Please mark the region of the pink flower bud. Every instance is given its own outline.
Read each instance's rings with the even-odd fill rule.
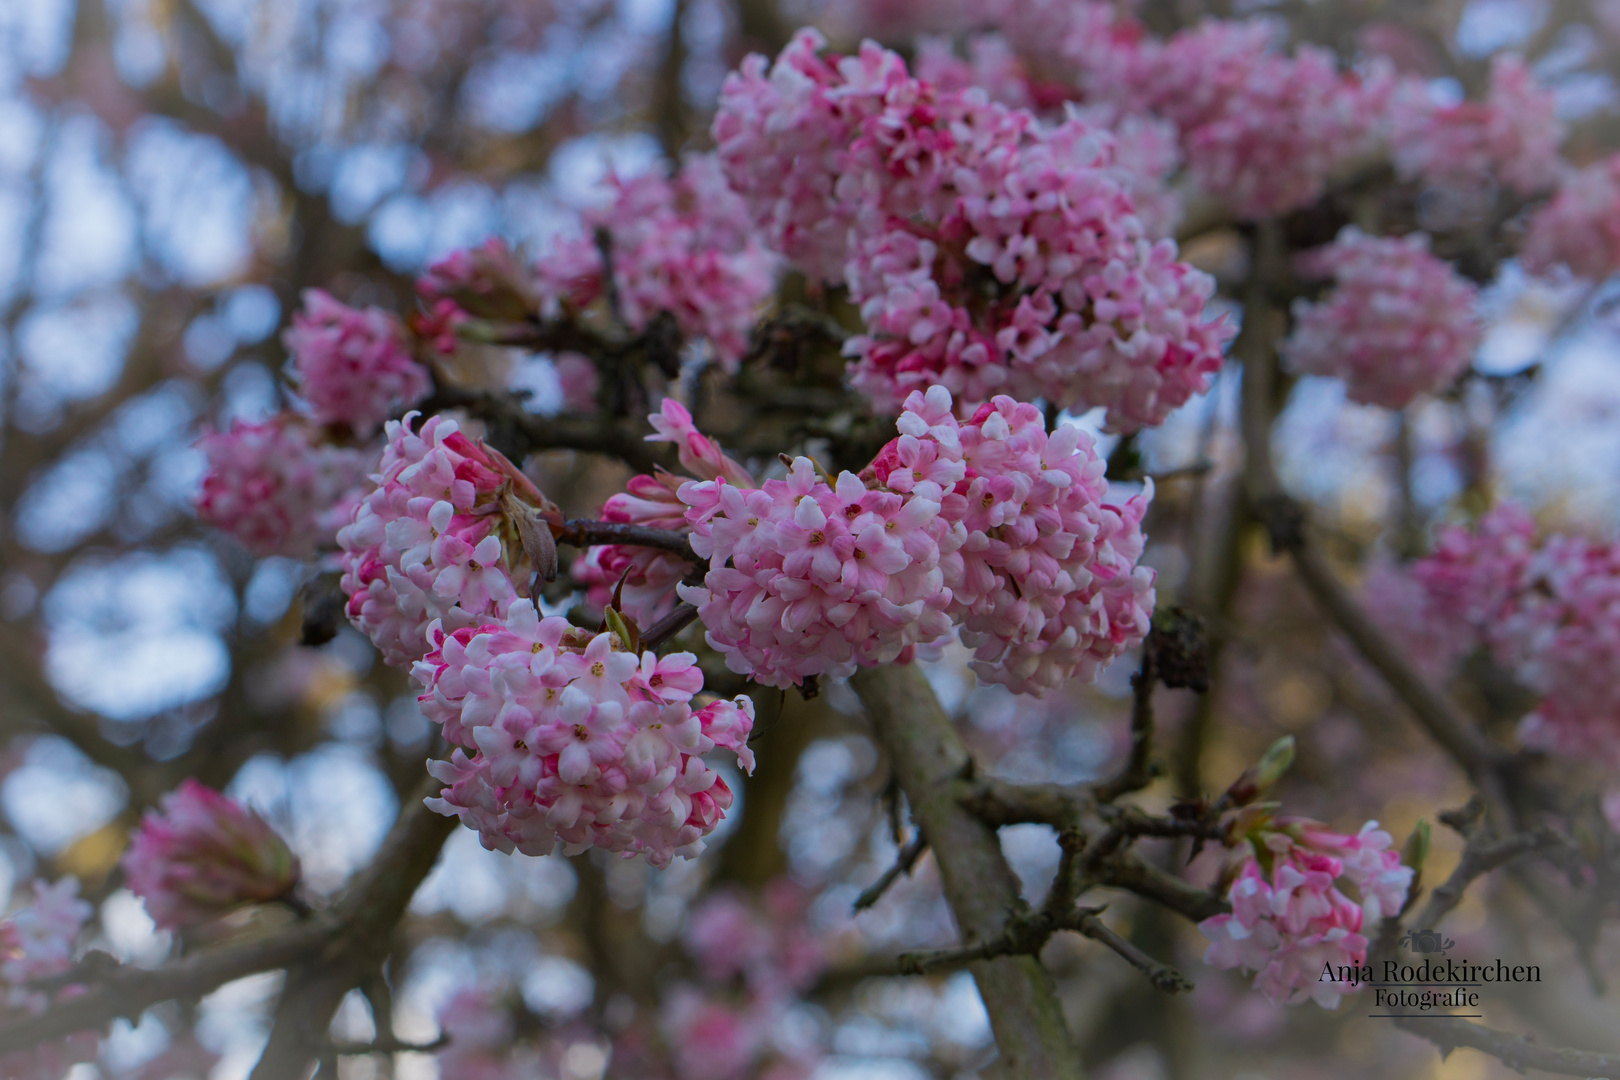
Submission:
[[[147,811],[123,861],[129,888],[143,898],[149,914],[160,927],[179,927],[205,922],[244,905],[287,897],[300,880],[299,862],[282,838],[255,812],[190,778],[162,799],[161,811]]]

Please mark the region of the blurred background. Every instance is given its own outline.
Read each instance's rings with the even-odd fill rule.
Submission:
[[[300,646],[300,590],[313,568],[248,552],[197,524],[190,505],[203,468],[195,434],[280,410],[281,331],[305,288],[407,311],[413,275],[434,259],[497,234],[536,249],[601,195],[604,176],[635,174],[707,141],[708,120],[724,75],[750,50],[773,52],[804,22],[846,46],[869,34],[906,51],[919,31],[954,31],[972,13],[935,0],[0,0],[0,899],[35,875],[79,874],[100,912],[104,948],[127,961],[156,964],[177,947],[121,885],[115,865],[138,815],[187,775],[258,806],[294,844],[316,893],[333,893],[373,855],[426,757],[430,733],[407,679],[348,628],[320,648]],[[393,1020],[400,1038],[432,1040],[444,1004],[467,985],[510,997],[546,1056],[528,1075],[598,1080],[610,1066],[606,1037],[650,1013],[680,972],[688,910],[706,891],[790,882],[829,966],[773,1035],[825,1080],[973,1077],[990,1057],[989,1032],[970,977],[869,977],[870,957],[954,940],[929,858],[874,909],[854,917],[850,902],[897,854],[882,800],[887,774],[847,689],[833,684],[816,700],[761,701],[760,767],[705,858],[655,873],[638,861],[493,855],[460,829],[410,910]],[[1475,373],[1453,394],[1398,414],[1348,403],[1335,381],[1302,379],[1276,429],[1278,465],[1288,489],[1312,502],[1347,564],[1393,552],[1471,500],[1514,497],[1563,530],[1608,536],[1620,523],[1620,289],[1526,279],[1510,262],[1489,289],[1491,327]],[[1178,770],[1148,800],[1223,786],[1282,733],[1300,734],[1300,759],[1282,794],[1291,809],[1351,830],[1371,816],[1396,835],[1467,797],[1464,783],[1321,622],[1258,534],[1221,529],[1238,455],[1235,387],[1226,379],[1137,443],[1147,469],[1190,469],[1162,482],[1149,529],[1161,596],[1217,610],[1228,650],[1213,693],[1163,692],[1160,714]],[[1203,968],[1197,931],[1121,899],[1112,910],[1139,942],[1195,976],[1193,995],[1166,999],[1094,943],[1060,939],[1046,955],[1098,1080],[1507,1077],[1508,1069],[1466,1052],[1443,1063],[1430,1045],[1365,1018],[1356,1001],[1336,1013],[1271,1006],[1236,974]],[[1620,4],[1610,0],[1464,0],[1214,4],[1146,0],[1137,15],[1160,32],[1211,14],[1271,13],[1345,54],[1438,41],[1399,59],[1459,97],[1496,51],[1521,51],[1557,95],[1576,162],[1620,143]],[[961,656],[946,654],[930,675],[988,769],[1016,780],[1080,781],[1105,773],[1124,747],[1131,663],[1043,703],[975,686]],[[98,1064],[76,1066],[74,1077],[246,1076],[262,1044],[278,977],[268,974],[118,1026]],[[1509,889],[1472,892],[1454,929],[1466,955],[1513,954],[1541,962],[1545,983],[1492,1001],[1493,1019],[1580,1046],[1612,1043],[1616,1006],[1593,995],[1567,941],[1540,926]],[[576,513],[591,513],[627,474],[556,451],[533,464]],[[1050,829],[1023,825],[1003,832],[1009,857],[1037,901],[1059,854]],[[508,352],[489,361],[541,411],[560,408],[561,390],[548,358]],[[1234,246],[1216,230],[1187,248],[1187,258],[1221,276]],[[369,1006],[354,994],[336,1030],[357,1039],[376,1030]],[[405,1054],[399,1077],[438,1076],[432,1055]],[[1620,940],[1611,921],[1598,964],[1620,974]],[[1437,833],[1436,875],[1456,859],[1456,843]],[[343,1075],[381,1076],[382,1061],[357,1057]],[[188,1065],[170,1052],[193,1031],[200,1051]]]

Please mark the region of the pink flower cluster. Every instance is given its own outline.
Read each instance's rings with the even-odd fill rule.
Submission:
[[[350,620],[375,643],[388,663],[406,667],[428,652],[427,626],[436,620],[452,631],[503,618],[518,595],[513,576],[520,568],[520,553],[501,496],[509,492],[535,508],[545,506],[544,498],[514,465],[493,449],[468,439],[453,420],[434,415],[413,432],[414,412],[399,421],[390,421],[376,488],[361,501],[350,524],[337,533],[342,552],[342,584]]]
[[[820,35],[802,30],[772,66],[756,55],[727,80],[713,130],[727,175],[772,243],[809,274],[831,280],[842,271],[870,332],[849,341],[853,382],[883,407],[898,408],[911,390],[943,383],[967,411],[1000,392],[1072,406],[1108,405],[1111,423],[1124,430],[1152,424],[1206,386],[1233,331],[1224,319],[1203,318],[1214,283],[1176,258],[1174,243],[1147,239],[1109,133],[1076,118],[1045,127],[1029,113],[992,102],[977,88],[946,93],[909,75],[901,58],[869,42],[853,57],[822,57]]]
[[[690,701],[704,683],[693,654],[634,654],[611,631],[592,635],[557,617],[541,618],[530,603],[514,603],[504,621],[450,631],[436,621],[428,632],[433,649],[412,671],[426,691],[418,698],[427,717],[443,726],[445,740],[459,747],[450,760],[429,763],[431,774],[449,785],[428,805],[477,831],[487,849],[547,855],[560,843],[571,853],[593,846],[628,855],[644,854],[652,865],[663,867],[676,855],[695,856],[734,799],[729,787],[701,756],[718,748],[731,751],[748,772],[754,764],[746,742],[754,719],[749,698],[714,702],[694,711]]]
[[[292,356],[293,378],[305,405],[318,424],[346,424],[358,437],[369,437],[396,411],[417,404],[432,391],[427,369],[413,358],[404,327],[396,316],[375,306],[361,310],[341,303],[320,289],[309,289],[303,294],[304,306],[282,338]]]
[[[620,313],[632,331],[643,331],[659,315],[668,314],[686,338],[707,340],[722,366],[734,371],[747,346],[749,330],[775,286],[776,260],[750,227],[747,211],[710,155],[688,155],[672,178],[653,171],[630,179],[610,178],[610,198],[604,205],[581,214],[578,225],[528,268],[498,237],[471,251],[457,251],[429,268],[416,285],[429,309],[418,328],[443,353],[455,350],[455,329],[470,317],[513,321],[537,315],[548,320],[575,316],[609,296],[597,231],[606,231]]]
[[[1401,408],[1419,394],[1443,389],[1468,368],[1482,339],[1483,325],[1477,310],[1478,289],[1428,251],[1428,236],[1374,237],[1348,225],[1333,243],[1306,256],[1305,267],[1312,273],[1332,276],[1336,286],[1322,302],[1295,301],[1295,327],[1282,349],[1295,371],[1343,378],[1351,400],[1391,408]]]
[[[456,250],[431,265],[416,281],[416,290],[429,309],[424,321],[439,332],[421,335],[435,341],[435,349],[446,354],[454,352],[453,328],[469,317],[515,321],[537,312],[549,318],[556,316],[556,296],[542,297],[533,275],[501,237],[490,237],[477,247]]]
[[[1271,22],[1208,20],[1165,41],[1142,41],[1119,87],[1104,95],[1177,124],[1189,169],[1198,186],[1244,218],[1259,219],[1307,206],[1321,196],[1332,170],[1366,147],[1379,120],[1383,96],[1381,80],[1365,85],[1356,77],[1339,72],[1331,51],[1303,45],[1291,57],[1271,51],[1279,29]]]
[[[1390,145],[1397,171],[1405,178],[1419,178],[1429,184],[1467,191],[1478,188],[1494,177],[1521,194],[1531,194],[1553,186],[1563,165],[1558,151],[1566,129],[1557,116],[1553,94],[1538,85],[1528,67],[1517,57],[1505,55],[1493,59],[1486,100],[1440,106],[1420,81],[1404,80],[1390,94],[1388,117]]]
[[[1544,275],[1563,265],[1579,277],[1600,281],[1620,270],[1620,153],[1566,175],[1554,197],[1531,216],[1520,256],[1527,270]]]
[[[1454,658],[1480,646],[1541,698],[1535,710],[1524,719],[1519,732],[1525,744],[1574,758],[1620,766],[1620,691],[1611,675],[1620,661],[1620,544],[1555,534],[1536,544],[1533,521],[1518,508],[1507,504],[1489,513],[1474,530],[1455,528],[1445,531],[1434,553],[1410,566],[1410,579],[1425,602],[1431,625],[1444,627]]]
[[[162,799],[161,808],[146,813],[122,861],[128,885],[144,901],[149,915],[160,928],[174,928],[206,922],[244,905],[288,897],[300,879],[300,864],[281,837],[257,814],[189,777]]]
[[[1205,919],[1198,927],[1211,942],[1204,962],[1221,969],[1242,968],[1256,973],[1255,986],[1273,1001],[1297,1005],[1310,998],[1325,1008],[1336,1008],[1342,996],[1355,988],[1347,983],[1323,979],[1324,967],[1359,966],[1366,962],[1368,939],[1362,929],[1402,909],[1412,878],[1412,868],[1403,866],[1389,834],[1370,821],[1354,836],[1338,834],[1309,819],[1280,818],[1266,821],[1239,841],[1226,895],[1233,912]],[[1361,903],[1350,900],[1337,885],[1341,879],[1353,884]]]
[[[228,431],[203,434],[197,444],[207,458],[207,469],[195,502],[200,519],[234,536],[257,556],[307,557],[319,547],[329,545],[343,521],[349,516],[365,473],[367,457],[362,451],[320,443],[307,424],[286,412],[261,423],[234,422]]]
[[[774,63],[755,53],[725,80],[712,130],[724,176],[771,247],[812,278],[829,281],[840,280],[865,178],[846,166],[847,152],[865,120],[876,117],[899,129],[908,104],[899,93],[889,103],[885,76],[899,61],[885,62],[887,54],[874,45],[863,46],[860,58],[824,59],[818,54],[826,41],[814,30],[800,30]],[[912,163],[901,162],[901,176]]]
[[[1109,504],[1103,462],[1089,436],[1070,424],[1048,435],[1040,409],[1000,395],[963,423],[954,418],[949,393],[939,386],[910,396],[898,424],[901,435],[884,449],[864,474],[889,490],[940,500],[940,517],[950,525],[940,564],[949,598],[948,616],[961,624],[961,640],[976,651],[972,666],[981,679],[1024,693],[1041,694],[1075,677],[1089,679],[1148,632],[1154,598],[1152,570],[1136,565],[1145,545],[1141,527],[1152,488],[1117,505]]]
[[[696,606],[711,645],[724,655],[729,668],[767,686],[793,686],[812,676],[847,676],[857,668],[899,661],[918,641],[930,641],[948,632],[951,623],[944,610],[950,599],[939,564],[945,525],[939,519],[938,484],[906,494],[870,489],[855,475],[846,471],[830,486],[807,457],[793,461],[787,479],[770,479],[759,488],[745,489],[720,478],[683,484],[678,495],[687,505],[693,551],[711,563],[702,585],[677,587],[682,599]]]
[[[931,227],[919,228],[913,218],[891,217],[882,229],[861,230],[846,271],[852,299],[858,301],[869,332],[848,342],[852,382],[884,406],[897,407],[911,391],[944,384],[968,410],[1000,392],[1024,399],[1040,397],[1064,407],[1108,405],[1110,426],[1124,431],[1155,424],[1207,385],[1233,332],[1226,319],[1205,320],[1204,307],[1214,290],[1211,279],[1178,260],[1172,240],[1149,241],[1113,157],[1113,137],[1079,119],[1038,130],[1026,114],[984,105],[976,122],[993,135],[954,172],[953,200]]]
[[[94,909],[78,896],[79,882],[73,877],[63,877],[53,885],[35,881],[33,902],[10,913],[0,924],[0,1016],[15,1018],[17,1014],[41,1014],[49,1007],[52,995],[29,986],[31,981],[71,971],[75,963],[75,942]],[[99,1041],[94,1032],[86,1031],[0,1056],[0,1076],[22,1080],[58,1080],[79,1063],[96,1060]],[[83,988],[69,987],[59,992],[64,997],[78,992]]]
[[[612,237],[613,266],[624,317],[633,329],[642,330],[657,314],[668,311],[686,336],[708,340],[723,367],[734,372],[747,346],[750,329],[775,286],[776,261],[749,226],[747,210],[727,185],[714,156],[691,154],[671,180],[653,172],[614,184],[615,198],[608,206],[584,216],[587,229],[607,229]],[[595,262],[593,293],[602,290],[600,260],[593,240],[586,238]]]
[[[608,607],[618,592],[620,611],[645,628],[670,611],[676,601],[676,587],[688,570],[687,562],[672,552],[630,545],[596,545],[572,565],[572,576],[586,586],[589,603],[602,610]],[[688,410],[672,398],[666,398],[649,421],[656,431],[646,441],[675,443],[680,463],[690,476],[702,481],[724,478],[727,483],[746,489],[758,484],[744,467],[723,453],[718,444],[698,431]],[[639,475],[631,478],[623,492],[608,498],[600,515],[601,520],[666,529],[684,529],[687,507],[676,494],[686,481],[660,469],[654,476]]]
[[[859,476],[846,472],[830,484],[807,458],[795,459],[787,477],[753,487],[731,475],[680,485],[694,551],[711,562],[702,585],[677,587],[682,598],[697,606],[711,645],[723,653],[731,669],[771,686],[797,685],[812,675],[845,676],[861,666],[910,661],[916,645],[935,642],[958,624],[981,678],[1027,693],[1043,693],[1072,677],[1088,678],[1146,634],[1153,600],[1151,571],[1135,566],[1144,546],[1140,527],[1151,491],[1116,506],[1107,504],[1103,465],[1088,435],[1069,425],[1048,436],[1040,409],[999,396],[964,423],[955,418],[950,392],[938,386],[911,395],[898,425],[900,433]]]

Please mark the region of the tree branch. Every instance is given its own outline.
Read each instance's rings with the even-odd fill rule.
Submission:
[[[281,1003],[302,999],[294,973],[307,969],[347,973],[356,958],[379,960],[416,889],[436,861],[441,845],[458,822],[431,811],[415,798],[403,810],[377,857],[331,910],[268,936],[195,953],[157,969],[118,967],[90,983],[82,993],[56,1001],[44,1014],[0,1022],[0,1056],[84,1030],[100,1030],[117,1017],[137,1018],[146,1008],[164,1001],[201,996],[230,981],[260,972],[288,968],[289,978]],[[279,1080],[297,1066],[278,1059],[279,1072],[255,1072]],[[429,778],[418,794],[437,794],[440,783]],[[324,1024],[310,1048],[326,1041]]]
[[[874,906],[891,885],[903,875],[909,874],[928,846],[923,837],[919,834],[901,850],[894,864],[885,871],[883,875],[856,898],[852,908],[857,912]]]
[[[1046,824],[1060,830],[1078,823],[1093,804],[1090,792],[1086,788],[1055,784],[1014,784],[992,778],[984,778],[959,789],[959,802],[987,824],[997,827],[1016,824],[1033,823]]]
[[[641,645],[644,650],[655,650],[678,633],[697,618],[698,610],[695,606],[683,602],[678,604],[671,612],[656,622],[642,633]]]
[[[1520,1072],[1531,1069],[1571,1076],[1588,1077],[1610,1076],[1620,1073],[1620,1054],[1541,1046],[1529,1037],[1510,1034],[1465,1020],[1446,1017],[1424,1018],[1423,1024],[1405,1018],[1394,1020],[1395,1026],[1436,1044],[1443,1058],[1459,1046],[1474,1049],[1492,1056]]]
[[[987,959],[1015,955],[1036,955],[1056,932],[1063,930],[1077,932],[1106,946],[1144,974],[1155,988],[1167,993],[1192,990],[1192,983],[1178,969],[1157,961],[1104,924],[1099,917],[1100,908],[1077,908],[1061,913],[1045,910],[1011,920],[1000,935],[976,945],[927,953],[902,954],[897,960],[901,973],[921,974],[944,970]]]
[[[968,752],[922,674],[914,665],[862,669],[851,680],[911,807],[912,817],[936,854],[946,896],[968,947],[982,947],[1000,937],[1023,907],[1016,880],[1001,851],[995,830],[962,806],[954,781],[973,767]],[[1010,1080],[1080,1080],[1080,1065],[1065,1025],[1053,978],[1033,956],[986,956],[969,964],[987,1009],[1005,1071]]]
[[[301,1070],[328,1044],[330,1021],[344,995],[384,961],[391,949],[394,930],[421,882],[430,872],[445,841],[459,822],[429,809],[422,800],[438,795],[443,783],[430,776],[425,778],[407,803],[382,846],[380,854],[338,903],[338,930],[324,941],[320,953],[290,971],[276,1011],[268,1044],[252,1074],[252,1080],[283,1080],[304,1075]],[[378,1018],[379,1031],[387,1021]]]
[[[1500,840],[1489,840],[1478,834],[1470,837],[1458,864],[1446,881],[1433,890],[1415,925],[1423,929],[1432,929],[1461,902],[1464,891],[1477,878],[1529,852],[1560,843],[1560,838],[1548,827],[1512,835]]]
[[[704,562],[692,550],[687,534],[678,532],[621,522],[612,522],[582,519],[570,519],[564,522],[561,533],[556,536],[559,542],[582,548],[596,545],[617,544],[652,548],[671,552],[690,562],[700,564]]]
[[[1152,900],[1196,922],[1216,915],[1230,912],[1230,906],[1214,893],[1194,885],[1149,863],[1137,852],[1127,849],[1104,864],[1097,872],[1097,883],[1123,889]]]
[[[199,997],[227,982],[259,972],[285,967],[318,951],[338,927],[333,919],[298,924],[271,936],[196,953],[158,969],[147,969],[125,966],[111,972],[78,995],[58,1001],[42,1015],[13,1019],[0,1025],[0,1056],[81,1031],[100,1029],[118,1017],[136,1018],[151,1005],[178,998]]]
[[[1498,771],[1508,755],[1486,738],[1452,702],[1432,688],[1357,604],[1307,537],[1305,508],[1282,491],[1270,460],[1270,440],[1274,406],[1272,388],[1277,366],[1277,343],[1287,324],[1269,293],[1283,271],[1277,225],[1263,222],[1256,240],[1255,269],[1246,297],[1243,331],[1234,349],[1243,361],[1241,422],[1245,451],[1245,488],[1256,518],[1266,526],[1276,550],[1288,553],[1304,585],[1332,622],[1405,703],[1431,737],[1447,751],[1502,814],[1508,806]]]
[[[554,449],[568,449],[614,457],[641,473],[651,473],[663,463],[641,438],[627,433],[607,415],[590,418],[564,417],[547,418],[524,411],[511,394],[464,389],[441,383],[430,398],[419,407],[427,414],[453,408],[461,409],[488,424],[490,443],[517,462],[532,452]]]
[[[1153,691],[1158,678],[1154,663],[1154,650],[1149,642],[1144,642],[1139,670],[1132,676],[1133,704],[1131,719],[1131,745],[1126,765],[1120,773],[1110,780],[1096,786],[1095,797],[1099,802],[1110,803],[1121,796],[1147,787],[1157,775],[1151,757],[1154,732]]]
[[[1171,994],[1194,989],[1191,981],[1177,969],[1155,959],[1105,925],[1097,914],[1085,913],[1078,919],[1074,928],[1083,935],[1104,944],[1144,974],[1156,989]]]

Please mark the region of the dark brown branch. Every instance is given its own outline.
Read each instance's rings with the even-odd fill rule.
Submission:
[[[628,433],[609,417],[544,417],[524,411],[512,394],[471,390],[441,384],[430,399],[419,407],[427,414],[452,408],[461,409],[489,425],[489,442],[509,457],[519,461],[530,453],[555,449],[568,449],[614,457],[640,472],[651,473],[663,463],[642,438]]]
[[[1092,805],[1091,794],[1085,788],[1054,784],[1014,784],[988,777],[963,787],[958,796],[962,805],[987,824],[997,827],[1016,824],[1033,823],[1047,824],[1060,830],[1075,824]]]
[[[924,838],[919,834],[901,850],[894,864],[885,871],[883,875],[856,898],[853,905],[854,910],[858,912],[874,906],[891,885],[903,875],[909,874],[928,846]]]
[[[378,1038],[372,1042],[366,1043],[332,1042],[326,1049],[335,1056],[363,1056],[384,1053],[389,1054],[410,1052],[431,1053],[449,1045],[451,1040],[447,1034],[441,1034],[438,1038],[426,1043],[415,1043],[399,1040],[391,1036]]]
[[[695,606],[683,602],[678,604],[673,610],[644,631],[641,638],[641,645],[644,650],[655,650],[677,634],[697,618],[698,610]]]
[[[556,537],[559,542],[582,548],[596,545],[619,544],[652,548],[672,552],[689,562],[698,563],[702,562],[692,550],[687,534],[678,532],[621,522],[612,522],[582,519],[565,520],[562,530]]]
[[[1225,828],[1217,821],[1195,818],[1163,817],[1150,815],[1134,807],[1099,807],[1099,814],[1110,823],[1110,830],[1126,837],[1190,838],[1217,840],[1225,836]]]
[[[1501,797],[1495,771],[1507,760],[1505,752],[1485,738],[1455,705],[1432,687],[1370,619],[1359,605],[1349,594],[1321,554],[1302,539],[1288,550],[1302,582],[1341,632],[1411,710],[1431,737],[1451,755],[1479,787],[1489,795],[1495,790],[1497,802]]]
[[[1206,459],[1183,465],[1144,474],[1158,483],[1176,480],[1201,477],[1213,471],[1216,465],[1213,461]]]
[[[923,974],[957,967],[980,960],[1013,955],[1037,955],[1055,933],[1065,930],[1077,932],[1106,946],[1144,974],[1155,988],[1169,994],[1192,989],[1192,983],[1174,967],[1159,962],[1123,938],[1101,921],[1099,908],[1078,908],[1062,913],[1045,910],[1011,920],[1000,935],[975,945],[926,953],[902,954],[897,961],[902,973]]]
[[[1097,880],[1098,884],[1121,888],[1153,901],[1196,922],[1220,914],[1229,913],[1231,907],[1214,893],[1194,885],[1149,863],[1135,851],[1126,850],[1099,868]]]
[[[953,969],[979,961],[1012,956],[1037,956],[1047,942],[1062,926],[1046,911],[1012,917],[997,935],[971,945],[927,952],[901,954],[896,960],[900,973],[918,975]]]

